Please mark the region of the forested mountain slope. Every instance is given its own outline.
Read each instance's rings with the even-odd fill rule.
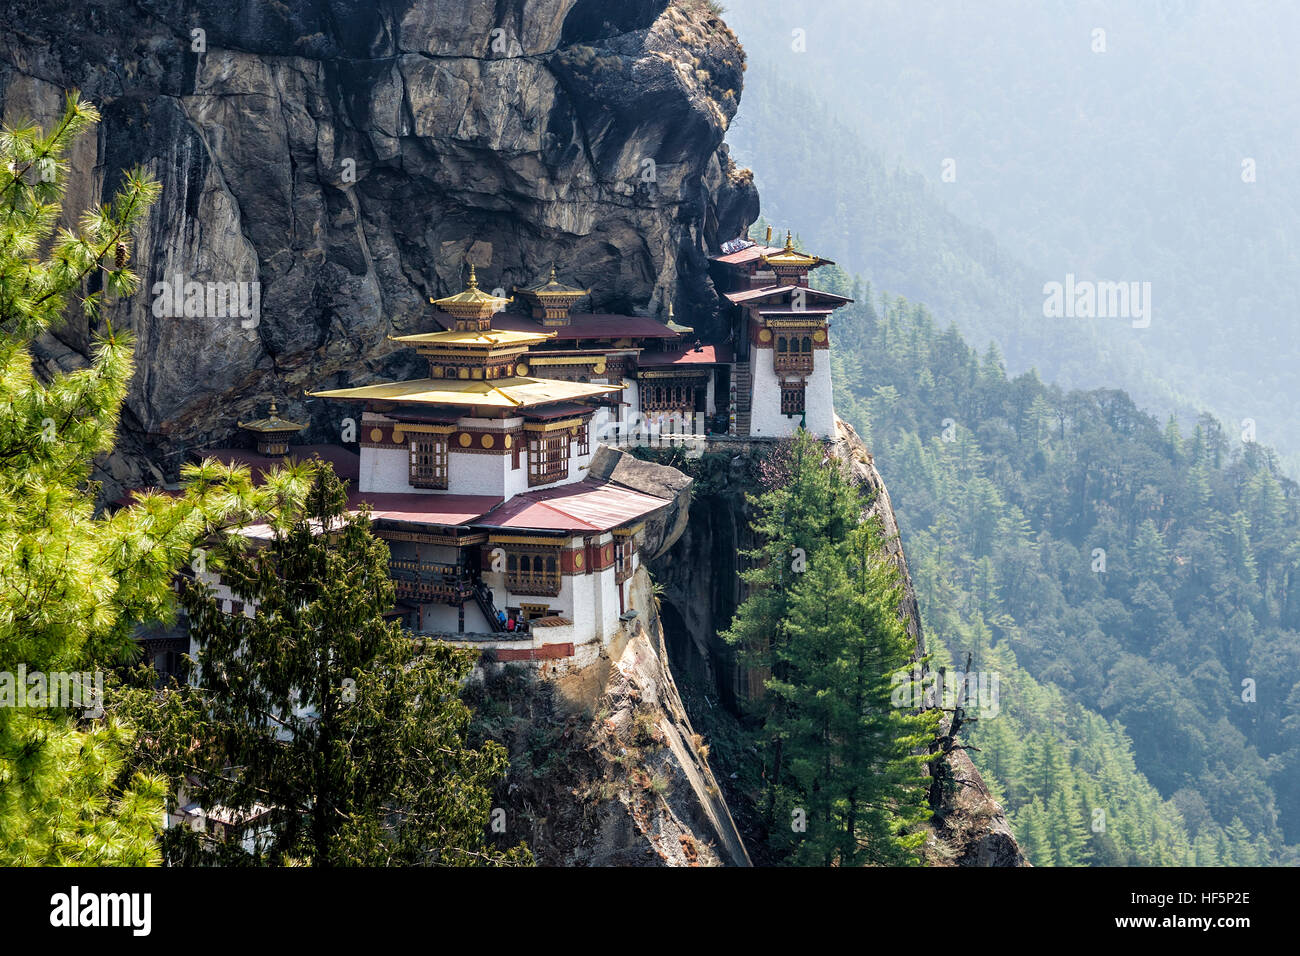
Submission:
[[[976,725],[977,762],[1006,801],[1014,830],[1034,863],[1245,863],[1294,861],[1300,836],[1300,682],[1300,488],[1280,473],[1271,449],[1241,440],[1207,415],[1188,434],[1143,412],[1121,391],[1065,392],[1028,374],[1009,379],[995,348],[980,358],[955,329],[938,330],[925,308],[896,298],[878,302],[872,290],[832,273],[821,284],[848,290],[859,302],[842,312],[836,330],[837,409],[866,436],[892,492],[928,632],[960,663],[972,652],[976,669],[1000,672],[1000,713]]]
[[[919,174],[885,162],[853,127],[828,116],[826,108],[806,91],[755,67],[746,76],[755,91],[729,135],[738,158],[752,165],[762,192],[763,217],[781,229],[816,221],[814,251],[896,293],[926,302],[945,323],[954,322],[963,334],[978,342],[997,341],[1011,369],[1037,368],[1046,379],[1084,388],[1115,382],[1134,383],[1142,403],[1178,411],[1187,420],[1194,418],[1195,405],[1161,378],[1142,368],[1127,344],[1144,331],[1119,320],[1088,322],[1044,318],[1041,313],[1043,277],[1006,250],[987,229],[969,224],[947,208],[940,193]],[[804,109],[820,119],[817,137],[784,135],[778,118]]]

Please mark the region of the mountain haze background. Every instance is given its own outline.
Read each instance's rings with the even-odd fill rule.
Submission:
[[[1292,330],[1300,295],[1295,230],[1300,207],[1300,99],[1295,82],[1294,51],[1300,36],[1300,8],[1279,3],[1051,3],[1010,0],[984,4],[833,1],[795,7],[766,0],[734,0],[724,14],[750,54],[742,105],[728,136],[736,159],[753,168],[766,216],[781,230],[803,226],[809,245],[884,290],[926,303],[941,327],[951,321],[980,349],[996,340],[1012,374],[1032,367],[1062,387],[1121,387],[1160,419],[1175,412],[1186,426],[1208,409],[1238,438],[1243,418],[1254,419],[1257,439],[1277,448],[1290,474],[1300,472],[1298,341]],[[1135,330],[1126,319],[1047,319],[1042,314],[1044,282],[1063,280],[1068,272],[1082,280],[1151,282],[1154,314],[1149,328]],[[1254,160],[1256,182],[1243,182],[1243,160]],[[1105,52],[1092,52],[1097,28],[1104,30]],[[954,161],[955,181],[942,180],[947,159]]]

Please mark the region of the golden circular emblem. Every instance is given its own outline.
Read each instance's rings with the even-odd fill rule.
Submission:
[[[581,568],[583,565],[583,556],[581,552],[575,552],[573,558],[574,568]]]
[[[814,341],[819,342],[825,341],[826,337],[825,331],[819,329],[814,332],[813,337]]]
[[[482,435],[482,447],[486,449],[491,449],[494,445],[494,440],[493,436],[489,434]]]
[[[383,431],[379,428],[372,428],[369,434],[370,439],[372,443],[377,443],[382,441],[383,437]]]
[[[400,444],[404,442],[405,438],[404,432],[395,428],[393,431],[393,443]]]
[[[760,342],[769,342],[772,338],[772,332],[768,329],[764,328],[759,331],[758,337]]]
[[[529,368],[527,364],[523,363],[519,363],[516,367],[516,373],[520,376],[527,376],[529,373]]]
[[[596,362],[593,369],[596,374],[604,374],[606,371],[606,364],[604,360]]]
[[[462,433],[459,437],[459,444],[463,447],[467,447],[471,444],[472,440],[471,436],[467,433]]]
[[[506,435],[503,440],[504,447],[508,449],[512,447],[512,436]]]

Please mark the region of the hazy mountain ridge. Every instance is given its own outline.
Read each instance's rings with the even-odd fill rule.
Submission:
[[[986,6],[828,3],[796,10],[760,0],[739,0],[727,14],[755,63],[731,138],[742,160],[754,165],[768,217],[786,218],[831,190],[801,189],[807,180],[830,184],[848,200],[824,211],[836,227],[822,250],[881,288],[927,302],[942,323],[953,319],[977,346],[997,340],[1013,373],[1032,366],[1063,387],[1121,386],[1160,418],[1175,410],[1187,424],[1204,407],[1238,430],[1243,419],[1254,419],[1259,439],[1275,446],[1294,475],[1300,465],[1300,425],[1291,412],[1300,397],[1294,374],[1300,343],[1290,331],[1300,292],[1291,224],[1300,219],[1300,114],[1287,39],[1300,31],[1296,10],[1263,3],[1053,4],[1006,2]],[[1150,328],[1134,329],[1124,320],[1043,318],[1043,285],[1071,274],[1092,281],[1150,281],[1154,306]],[[808,133],[773,142],[757,117],[793,102],[808,118]],[[947,253],[895,258],[890,245],[915,230]],[[909,201],[830,177],[856,166],[871,183],[892,179]],[[1104,29],[1105,53],[1093,53],[1095,29]],[[864,234],[838,248],[842,233],[853,228]],[[855,187],[862,214],[848,216]],[[1256,181],[1241,181],[1249,158]],[[794,52],[798,29],[807,52]],[[943,180],[948,158],[956,179]],[[801,162],[808,178],[791,176]]]

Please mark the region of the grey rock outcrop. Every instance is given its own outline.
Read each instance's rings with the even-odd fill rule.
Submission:
[[[630,489],[670,501],[670,505],[646,519],[642,545],[645,560],[652,560],[667,551],[685,532],[689,519],[693,480],[675,468],[640,459],[629,453],[602,444],[597,448],[587,472],[594,479],[610,481]]]

